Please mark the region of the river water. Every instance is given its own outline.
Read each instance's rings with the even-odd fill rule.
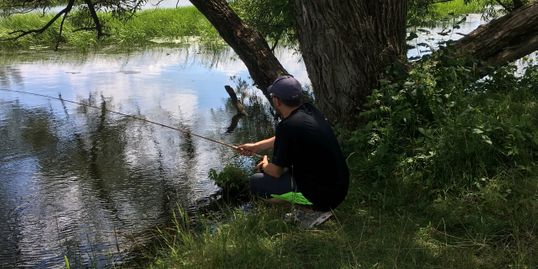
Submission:
[[[207,177],[209,168],[220,168],[223,161],[237,156],[231,150],[175,131],[93,109],[36,96],[0,91],[0,267],[56,268],[64,266],[64,256],[68,256],[72,265],[102,267],[124,261],[130,248],[145,239],[145,234],[156,226],[170,220],[169,212],[177,205],[194,210],[218,189]],[[232,116],[237,112],[225,101],[229,98],[223,86],[238,83],[232,76],[246,80],[248,76],[246,68],[230,51],[215,53],[204,52],[199,48],[155,48],[128,54],[94,54],[85,56],[53,53],[41,54],[4,55],[0,62],[0,88],[32,92],[86,103],[143,117],[230,143],[247,142],[272,133],[272,119],[260,120],[261,115],[253,115],[242,119],[234,133],[227,132]],[[305,69],[296,53],[288,50],[280,50],[279,55],[286,67],[304,83],[308,83]]]
[[[222,167],[223,163],[238,158],[230,149],[175,131],[94,109],[36,96],[0,91],[0,268],[64,268],[64,257],[68,258],[73,267],[90,267],[103,268],[122,263],[131,258],[130,250],[147,239],[156,226],[169,222],[171,210],[178,205],[192,211],[204,205],[217,188],[208,178],[208,169]],[[271,135],[274,122],[261,109],[240,120],[234,132],[227,131],[236,112],[229,102],[223,86],[240,84],[239,80],[248,80],[248,70],[231,50],[213,52],[194,46],[186,48],[151,48],[138,52],[110,54],[98,53],[84,55],[72,54],[22,52],[16,55],[0,54],[0,89],[27,91],[62,98],[135,115],[234,144],[251,141]],[[299,55],[293,50],[279,49],[277,55],[287,70],[305,84],[310,83]],[[457,34],[435,36],[419,33],[419,38],[411,42],[418,46],[408,52],[409,58],[429,53],[429,46],[419,45],[428,42],[435,47],[435,41],[462,36]],[[474,17],[458,31],[468,33],[482,22],[480,17]],[[245,97],[246,103],[265,102],[253,89],[253,97]],[[430,30],[435,34],[446,30],[440,27]]]

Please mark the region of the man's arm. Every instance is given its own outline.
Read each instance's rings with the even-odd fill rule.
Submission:
[[[285,172],[284,168],[269,162],[266,154],[257,166],[257,168],[264,172],[264,173],[274,177],[278,178]]]
[[[273,137],[253,143],[249,143],[238,146],[238,150],[241,154],[250,156],[263,150],[268,150],[272,148],[273,148],[275,138],[273,135]]]

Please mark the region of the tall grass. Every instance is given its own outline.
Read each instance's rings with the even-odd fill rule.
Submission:
[[[202,14],[195,7],[185,7],[176,9],[159,9],[143,11],[137,14],[130,20],[125,22],[117,20],[111,20],[109,24],[111,28],[111,39],[122,44],[143,43],[152,40],[173,41],[180,38],[193,37],[200,38],[206,41],[211,41],[220,40],[217,32]],[[192,40],[184,39],[183,42],[192,42]]]
[[[8,34],[14,31],[23,30],[39,29],[49,21],[53,16],[41,16],[36,13],[28,13],[30,14],[18,15],[14,15],[10,17],[0,19],[0,35],[3,39],[15,36]],[[56,40],[58,31],[58,24],[54,24],[49,31],[45,31],[40,35],[29,35],[16,41],[4,41],[0,43],[0,46],[7,48],[21,48],[44,47],[51,45]]]
[[[486,12],[486,6],[491,3],[491,0],[475,0],[467,1],[468,3],[464,0],[453,0],[449,1],[443,1],[436,3],[426,5],[420,1],[415,1],[413,6],[408,10],[408,26],[420,26],[433,27],[437,26],[441,23],[444,23],[460,19],[462,15],[473,13],[482,13]]]
[[[149,45],[155,42],[189,44],[196,41],[214,46],[224,44],[213,27],[201,13],[195,7],[184,7],[173,9],[158,9],[141,11],[129,19],[113,17],[109,14],[99,14],[101,20],[105,27],[105,36],[98,41],[96,31],[79,31],[85,21],[78,12],[72,12],[66,21],[61,39],[60,48],[84,50],[103,47],[116,47],[122,49]],[[22,30],[38,29],[45,25],[54,16],[50,14],[42,15],[37,13],[22,14],[0,19],[0,38],[6,39],[12,37],[9,33],[13,31]],[[6,41],[0,42],[0,47],[6,49],[54,48],[57,41],[60,24],[59,20],[41,34],[37,35],[32,34],[13,41]]]
[[[404,208],[390,208],[381,209],[378,204],[359,200],[349,200],[335,212],[336,218],[313,230],[303,230],[293,223],[283,221],[283,216],[287,211],[281,208],[274,208],[261,204],[257,205],[258,210],[254,212],[244,213],[236,209],[223,209],[226,219],[209,217],[204,217],[198,224],[175,221],[174,231],[161,231],[162,244],[149,264],[138,265],[142,268],[403,268],[477,268],[482,267],[505,268],[511,265],[517,268],[532,268],[536,255],[536,244],[532,240],[533,236],[524,232],[512,233],[506,238],[500,238],[498,227],[490,224],[490,231],[479,233],[472,229],[475,221],[461,223],[459,227],[453,227],[446,224],[453,220],[440,217],[428,217],[417,211]],[[468,209],[463,217],[470,214],[477,218],[482,216]],[[450,211],[441,210],[443,214]],[[454,215],[462,213],[457,210]]]
[[[470,1],[467,3],[465,3],[465,0],[454,0],[438,3],[433,4],[433,12],[439,17],[446,17],[450,15],[456,15],[456,16],[465,14],[474,13],[481,13],[483,10],[485,5],[487,4],[487,0],[480,0]]]
[[[213,221],[207,218],[195,229],[191,226],[177,221],[173,233],[163,233],[163,247],[157,258],[150,264],[149,268],[319,268],[356,268],[362,266],[369,267],[379,265],[398,265],[401,260],[408,261],[415,257],[414,265],[425,262],[423,250],[417,249],[414,241],[416,227],[403,217],[397,217],[386,215],[370,215],[364,207],[349,214],[336,212],[337,219],[326,224],[323,229],[311,230],[303,230],[293,223],[287,222],[282,218],[286,210],[258,204],[255,212],[246,213],[232,209],[224,209],[229,219]],[[402,227],[394,220],[409,222],[406,227]]]

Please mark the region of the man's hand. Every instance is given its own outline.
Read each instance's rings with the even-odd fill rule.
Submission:
[[[239,145],[237,148],[237,152],[241,154],[241,155],[250,156],[254,155],[255,154],[260,150],[257,144],[255,143],[246,143],[248,144]]]
[[[261,173],[265,168],[266,168],[269,163],[267,155],[264,155],[261,161],[257,164],[256,168],[260,170]]]
[[[260,172],[262,172],[273,177],[278,178],[285,172],[284,168],[269,162],[267,155],[264,155],[261,161],[257,164],[256,168],[260,170]]]
[[[251,156],[256,154],[260,151],[267,150],[271,149],[274,144],[275,138],[274,136],[269,138],[259,141],[255,143],[248,143],[241,145],[237,146],[236,150],[239,154],[247,156]]]

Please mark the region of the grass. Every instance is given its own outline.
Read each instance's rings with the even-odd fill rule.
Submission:
[[[200,12],[195,7],[183,7],[174,9],[158,9],[141,11],[128,20],[113,17],[109,14],[100,14],[100,18],[105,27],[105,35],[102,40],[98,40],[95,31],[75,31],[83,25],[81,17],[74,11],[65,23],[61,41],[60,48],[65,49],[88,50],[100,48],[112,47],[121,49],[146,46],[157,43],[172,43],[176,45],[187,44],[198,42],[210,46],[225,46],[214,28]],[[6,41],[0,42],[0,49],[20,49],[29,50],[37,48],[54,48],[58,37],[60,23],[59,20],[40,35],[29,35],[14,41]],[[10,32],[18,30],[38,29],[44,25],[52,18],[51,14],[42,15],[37,13],[15,15],[0,19],[0,38],[5,39],[14,36]]]
[[[491,1],[487,0],[473,0],[466,4],[465,4],[464,0],[450,0],[452,1],[441,2],[428,5],[424,5],[418,4],[410,9],[408,13],[408,26],[418,26],[435,27],[441,23],[445,23],[459,18],[463,15],[473,13],[483,13],[485,10],[485,6]]]
[[[472,1],[466,4],[465,5],[464,0],[452,0],[454,1],[443,2],[434,4],[432,10],[438,17],[447,17],[452,15],[457,16],[472,13],[481,13],[484,7],[487,2],[486,0],[478,0]]]
[[[398,209],[382,209],[377,205],[350,199],[335,212],[336,218],[314,230],[302,230],[294,224],[284,221],[282,217],[287,210],[269,207],[259,204],[256,212],[246,214],[238,210],[225,209],[226,220],[206,218],[196,228],[176,222],[175,231],[162,232],[163,243],[150,263],[139,266],[143,268],[360,268],[530,268],[536,267],[537,245],[532,230],[517,230],[505,235],[500,235],[496,223],[483,223],[485,231],[476,230],[476,224],[483,215],[477,208],[467,205],[465,214],[458,216],[462,212],[457,211],[450,215],[454,205],[447,201],[438,201],[435,207],[439,210],[437,215],[430,216],[411,207]],[[537,218],[536,213],[519,217]],[[451,217],[459,218],[456,222],[449,225]]]
[[[112,39],[116,39],[117,42],[129,44],[133,42],[139,43],[157,39],[165,41],[172,41],[187,37],[194,37],[202,39],[202,41],[210,41],[221,40],[217,32],[202,14],[195,7],[185,7],[174,9],[159,9],[143,11],[139,13],[126,23],[114,19],[110,24]],[[193,42],[187,39],[183,42]]]
[[[506,268],[511,265],[517,268],[531,268],[535,265],[536,243],[526,239],[517,238],[525,234],[512,235],[514,240],[499,239],[493,234],[477,234],[464,224],[459,227],[465,232],[458,233],[450,232],[445,220],[442,216],[430,217],[420,212],[407,209],[383,210],[376,205],[348,199],[335,213],[336,218],[314,230],[302,230],[294,224],[284,221],[282,217],[286,210],[258,204],[257,211],[246,214],[238,210],[225,209],[226,220],[214,220],[207,218],[195,228],[186,222],[176,221],[175,231],[163,233],[163,244],[150,264],[141,266],[145,268],[481,268]]]

